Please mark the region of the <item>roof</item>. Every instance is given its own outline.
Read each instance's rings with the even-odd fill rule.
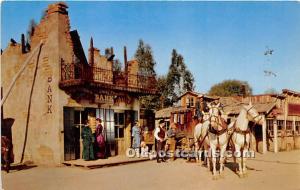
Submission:
[[[283,94],[287,94],[296,95],[296,96],[300,97],[300,92],[293,91],[288,89],[283,89],[282,92]]]
[[[214,96],[210,96],[205,94],[192,91],[188,91],[186,92],[179,97],[179,99],[186,95],[186,94],[190,94],[196,97],[204,97],[204,99],[210,99],[215,100],[220,98],[221,97]]]
[[[171,117],[171,113],[180,112],[186,112],[190,110],[191,109],[187,108],[179,106],[180,107],[170,107],[159,110],[155,112],[155,117],[156,119],[165,118],[169,118]]]
[[[162,118],[170,118],[171,114],[171,110],[174,108],[170,107],[167,107],[169,108],[166,108],[159,110],[155,112],[155,118],[159,118],[157,119]]]
[[[254,104],[254,108],[260,113],[268,114],[275,106],[277,105],[273,102],[269,103],[260,103]],[[246,104],[240,103],[232,105],[224,106],[224,112],[227,114],[231,114],[235,115],[239,114],[241,109],[243,105],[248,105]]]
[[[224,106],[228,106],[237,104],[241,103],[241,101],[234,97],[220,97],[219,99],[220,103]]]
[[[198,97],[199,96],[204,95],[196,92],[190,91],[186,91],[186,92],[182,94],[179,98],[179,99],[187,94],[190,94]]]

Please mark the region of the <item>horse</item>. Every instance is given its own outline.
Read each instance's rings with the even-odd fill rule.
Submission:
[[[3,164],[3,166],[6,172],[9,173],[10,167],[10,163],[14,162],[13,161],[13,156],[12,145],[11,141],[8,137],[4,136],[1,136],[1,164]]]
[[[227,125],[223,118],[222,117],[222,112],[220,108],[220,103],[219,103],[215,105],[209,105],[208,104],[210,117],[208,125],[209,125],[208,130],[209,145],[211,150],[212,155],[213,173],[213,179],[217,179],[217,172],[216,167],[217,161],[217,157],[220,157],[220,166],[219,173],[222,178],[223,176],[224,167],[225,159],[225,153],[228,142],[228,138],[229,136],[227,132]],[[221,150],[219,151],[221,152],[217,153],[217,149]]]
[[[207,136],[208,134],[209,119],[209,115],[210,114],[202,112],[203,118],[203,120],[195,126],[194,133],[195,150],[199,152],[200,154],[197,154],[196,160],[198,163],[201,162],[201,154],[203,152],[199,151],[202,150],[202,145],[204,148],[204,161],[206,162],[208,170],[210,170],[210,162],[206,155],[209,151],[209,141]]]
[[[232,134],[231,138],[234,144],[235,150],[234,154],[236,159],[237,159],[239,167],[239,176],[242,177],[247,176],[246,159],[247,158],[246,154],[249,150],[250,146],[250,133],[251,131],[248,125],[249,125],[249,121],[253,122],[256,124],[263,125],[263,119],[262,117],[254,107],[250,101],[249,105],[243,105],[241,110],[236,120],[230,123],[228,127],[229,131],[232,131]]]

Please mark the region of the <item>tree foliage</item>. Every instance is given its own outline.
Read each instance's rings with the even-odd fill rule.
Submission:
[[[220,83],[213,85],[209,91],[209,95],[222,96],[239,96],[252,95],[252,89],[248,83],[249,82],[237,80],[225,80]]]
[[[171,62],[167,76],[166,80],[167,80],[166,96],[164,99],[166,106],[171,106],[174,104],[173,103],[177,102],[180,95],[187,91],[193,91],[194,89],[194,78],[192,74],[187,68],[184,62],[184,59],[182,55],[178,54],[176,50],[174,48],[172,52]]]
[[[268,94],[279,94],[279,92],[274,88],[270,88],[268,89],[263,93]]]
[[[113,61],[113,71],[116,72],[121,72],[122,66],[122,65],[119,59],[117,59]]]
[[[163,97],[167,96],[166,95],[166,90],[167,81],[165,76],[161,76],[157,77],[157,91],[160,93],[156,95],[150,95],[140,98],[141,105],[147,109],[160,109],[164,107],[164,102]]]

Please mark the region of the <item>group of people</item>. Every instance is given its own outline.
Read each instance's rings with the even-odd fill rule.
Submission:
[[[83,151],[82,156],[84,160],[89,161],[87,160],[104,159],[106,156],[106,149],[105,136],[104,129],[101,123],[102,123],[101,119],[97,117],[96,122],[96,129],[94,134],[93,134],[91,129],[88,124],[88,121],[86,121],[82,129],[81,135],[83,142]]]
[[[83,142],[83,152],[82,156],[84,160],[88,161],[89,160],[102,159],[106,158],[106,149],[105,134],[104,127],[101,125],[102,121],[99,117],[96,120],[96,129],[94,134],[88,124],[88,121],[86,121],[84,126],[83,126],[81,134]],[[175,152],[176,142],[175,138],[176,134],[176,126],[172,125],[168,131],[165,127],[165,123],[164,119],[159,121],[159,126],[155,128],[154,135],[156,141],[157,155],[157,161],[158,163],[166,161],[166,151],[169,150],[170,159],[173,160],[175,159],[174,154]],[[149,148],[143,140],[143,132],[140,126],[138,121],[135,121],[135,123],[131,130],[132,144],[132,148],[137,152],[143,155],[147,155],[149,152]]]
[[[158,127],[155,128],[154,135],[156,142],[156,148],[157,154],[156,159],[157,157],[157,163],[164,162],[166,162],[166,155],[168,155],[169,155],[171,160],[173,160],[175,159],[175,155],[176,141],[175,139],[176,135],[176,128],[175,124],[171,125],[170,129],[168,130],[166,130],[165,125],[165,121],[160,119]],[[170,153],[168,154],[166,153],[167,150]]]

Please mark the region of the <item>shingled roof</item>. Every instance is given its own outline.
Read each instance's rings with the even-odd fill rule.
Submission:
[[[275,107],[276,107],[276,104],[273,102],[269,102],[271,103],[260,103],[254,104],[254,108],[260,113],[267,114]],[[230,114],[236,115],[240,113],[240,109],[241,110],[243,105],[248,105],[246,104],[240,103],[232,105],[224,106],[224,112],[229,115]]]

